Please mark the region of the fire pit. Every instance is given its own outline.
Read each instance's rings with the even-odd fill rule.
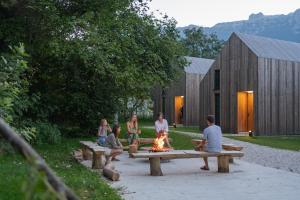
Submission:
[[[167,135],[163,133],[159,134],[158,134],[157,138],[154,141],[152,146],[149,150],[149,152],[167,152],[171,150],[173,150],[173,148],[165,147],[164,148],[165,143],[164,141],[167,137]]]

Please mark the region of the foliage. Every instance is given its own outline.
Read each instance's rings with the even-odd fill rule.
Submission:
[[[0,51],[6,51],[7,45],[14,44],[20,41],[24,43],[31,57],[29,63],[30,69],[27,74],[30,78],[29,90],[27,94],[31,104],[25,113],[21,113],[22,117],[34,121],[49,121],[62,127],[77,126],[85,130],[92,129],[97,125],[100,117],[112,117],[114,113],[122,109],[129,98],[147,99],[154,84],[166,84],[176,77],[178,72],[185,65],[185,61],[182,57],[183,53],[183,47],[179,41],[174,20],[164,17],[160,20],[157,19],[148,12],[147,0],[94,0],[88,1],[82,0],[60,1],[45,0],[35,1],[11,1],[7,4],[0,3]]]
[[[61,133],[57,125],[50,124],[50,123],[41,122],[34,125],[37,131],[36,136],[36,142],[39,144],[53,144],[60,143],[61,141]]]
[[[28,81],[25,75],[26,70],[28,69],[26,58],[28,58],[28,55],[25,51],[24,45],[21,43],[17,46],[9,47],[10,52],[6,53],[2,53],[0,63],[0,117],[17,129],[17,132],[21,135],[28,141],[34,140],[35,134],[35,129],[32,127],[25,126],[23,122],[21,122],[22,118],[20,117],[22,112],[29,106],[30,102],[28,102],[26,94],[28,87]]]
[[[216,57],[223,45],[223,41],[219,40],[215,34],[206,35],[201,27],[197,28],[193,27],[195,28],[184,30],[185,37],[181,40],[186,49],[186,54],[193,57],[212,58],[214,59]]]

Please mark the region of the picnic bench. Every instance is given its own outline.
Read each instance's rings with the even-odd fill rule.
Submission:
[[[80,141],[82,152],[83,160],[91,160],[92,158],[92,168],[95,169],[103,169],[104,165],[104,157],[103,157],[105,153],[106,147],[99,146],[98,144],[90,141]],[[91,154],[90,152],[92,152],[92,156]]]
[[[244,153],[240,151],[222,151],[219,153],[210,153],[201,151],[189,150],[172,150],[174,151],[164,152],[144,152],[132,153],[132,157],[135,158],[149,158],[150,164],[150,172],[151,176],[163,176],[163,174],[161,168],[161,162],[160,164],[161,159],[179,159],[194,158],[213,157],[217,157],[218,161],[218,172],[221,173],[229,173],[229,161],[230,157],[241,157],[245,154]]]

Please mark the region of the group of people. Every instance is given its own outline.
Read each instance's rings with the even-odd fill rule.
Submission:
[[[107,147],[108,149],[105,155],[109,158],[113,160],[117,161],[119,160],[115,157],[123,152],[123,147],[118,137],[119,137],[121,130],[120,124],[115,124],[112,129],[110,127],[106,119],[101,119],[98,131],[98,144],[101,146]],[[222,133],[220,127],[214,124],[214,117],[209,115],[206,119],[208,127],[204,129],[203,134],[203,138],[202,142],[195,148],[202,149],[208,152],[220,152],[222,148],[221,143]],[[128,122],[126,123],[127,127],[126,137],[129,144],[139,145],[139,135],[142,133],[138,126],[138,119],[136,114],[133,114]],[[159,113],[155,122],[155,126],[156,138],[162,135],[166,136],[164,141],[167,147],[171,148],[168,137],[169,132],[169,128],[167,120],[164,117],[163,113]],[[208,162],[207,158],[204,158],[205,165],[200,169],[204,170],[209,170]]]

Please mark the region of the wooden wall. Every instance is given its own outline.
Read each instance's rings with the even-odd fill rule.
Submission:
[[[237,91],[254,91],[254,106],[257,101],[257,80],[257,66],[258,58],[234,33],[226,43],[211,68],[200,83],[199,106],[200,104],[199,112],[200,128],[202,129],[206,127],[206,115],[215,115],[215,94],[220,93],[220,125],[223,131],[224,132],[237,133]],[[220,69],[220,90],[216,91],[214,89],[214,74],[216,69]],[[257,119],[256,117],[257,108],[254,109],[254,126],[256,130]]]
[[[199,91],[200,81],[203,79],[204,75],[202,74],[194,74],[186,73],[186,77],[185,102],[185,116],[184,114],[185,125],[192,126],[197,126],[199,123]]]
[[[199,122],[199,88],[200,82],[204,76],[203,74],[196,74],[184,73],[178,80],[173,82],[166,90],[166,107],[165,116],[169,123],[170,124],[175,123],[175,101],[174,103],[175,96],[184,96],[184,116],[183,120],[185,125],[192,126],[198,126]],[[153,92],[154,110],[154,116],[156,116],[158,112],[162,112],[162,105],[161,88],[155,88],[155,92]]]
[[[260,119],[257,123],[258,123],[257,127],[261,135],[287,135],[300,134],[300,118],[299,114],[300,110],[300,90],[300,63],[298,62],[286,61],[267,58],[258,58],[258,97],[257,112]]]
[[[168,121],[169,125],[175,122],[175,96],[185,96],[185,74],[182,74],[181,76],[168,87],[166,89],[165,108],[165,114],[164,112],[165,117]],[[157,87],[153,93],[154,94],[152,98],[154,102],[154,110],[153,114],[155,119],[158,112],[162,112],[162,91],[161,87]]]

